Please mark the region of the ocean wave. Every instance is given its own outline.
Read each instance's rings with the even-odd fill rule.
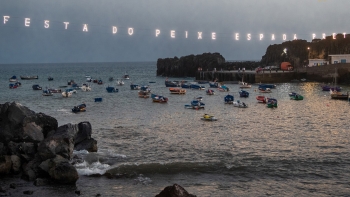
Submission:
[[[85,162],[75,164],[74,166],[75,166],[79,175],[93,175],[98,174],[103,175],[108,170],[110,166],[107,164],[103,164],[98,161],[90,164],[88,162],[84,161]]]

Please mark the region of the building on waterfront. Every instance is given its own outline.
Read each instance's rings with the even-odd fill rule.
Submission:
[[[329,55],[330,59],[330,64],[346,63],[350,63],[350,54],[335,54],[333,55]]]
[[[325,59],[309,59],[309,63],[308,66],[311,67],[316,66],[327,65],[328,63],[329,62]]]

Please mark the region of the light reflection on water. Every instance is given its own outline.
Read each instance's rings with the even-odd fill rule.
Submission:
[[[0,103],[11,101],[17,101],[35,111],[45,113],[54,117],[59,121],[59,125],[84,121],[90,121],[93,128],[93,136],[98,142],[98,146],[102,153],[99,157],[114,168],[124,163],[130,165],[132,170],[141,173],[146,170],[131,164],[138,163],[148,164],[148,169],[152,169],[153,175],[147,175],[164,183],[154,183],[153,189],[166,186],[168,179],[185,184],[195,195],[204,194],[220,190],[224,195],[235,190],[239,196],[244,196],[244,191],[251,190],[253,194],[269,190],[273,193],[284,187],[292,193],[305,192],[299,187],[306,187],[298,179],[317,181],[312,187],[324,192],[335,188],[341,193],[349,191],[343,183],[349,175],[350,158],[349,127],[349,102],[343,101],[331,100],[327,92],[321,92],[318,83],[289,83],[277,84],[277,88],[265,96],[278,98],[278,108],[270,109],[256,101],[255,97],[262,94],[256,91],[257,85],[248,90],[250,94],[250,98],[238,98],[239,85],[227,84],[235,98],[248,104],[250,108],[242,109],[223,104],[224,97],[227,93],[218,91],[212,96],[205,95],[205,91],[187,90],[186,95],[172,95],[164,84],[164,78],[155,76],[155,66],[151,63],[137,63],[133,64],[119,63],[120,64],[84,65],[69,66],[63,65],[59,69],[53,66],[44,66],[31,70],[35,66],[21,67],[20,72],[4,68],[0,75],[1,81]],[[79,92],[70,98],[62,98],[58,93],[52,97],[43,97],[39,92],[31,90],[31,85],[37,83],[43,86],[54,86],[65,85],[68,80],[73,79],[80,84],[84,82],[84,76],[88,74],[102,79],[107,83],[100,85],[92,84],[92,92]],[[164,179],[160,169],[154,165],[160,163],[197,163],[196,169],[202,163],[215,166],[219,171],[209,175],[213,168],[198,172],[197,178],[183,169],[175,169],[177,165],[167,167],[177,173]],[[150,81],[156,81],[150,85],[152,92],[168,97],[170,101],[166,104],[153,103],[150,99],[137,98],[137,91],[130,90],[130,83],[145,85]],[[14,74],[39,75],[39,81],[21,81],[23,86],[15,90],[8,89],[8,78]],[[111,75],[116,79],[126,71],[132,79],[127,81],[125,86],[118,86],[120,93],[108,94],[104,87],[115,84],[107,80]],[[205,110],[194,110],[184,109],[184,104],[188,104],[196,96],[204,96]],[[87,103],[87,112],[78,114],[70,113],[71,108],[82,102]],[[215,122],[206,122],[199,120],[204,113],[214,114],[219,120]],[[297,92],[305,96],[303,101],[289,100],[288,92]],[[126,158],[116,158],[104,155],[103,151],[110,151],[116,154],[126,155]],[[250,183],[240,184],[231,175],[238,176],[238,180],[245,182],[245,176],[249,176]],[[276,178],[270,179],[269,176],[282,178],[279,189],[272,186],[277,184]],[[340,183],[327,189],[322,185],[333,184],[338,179]],[[102,97],[104,102],[98,103],[92,102],[95,97]],[[54,83],[46,81],[49,75],[54,77]],[[270,184],[272,188],[262,185],[262,183]],[[348,91],[350,87],[344,86],[344,91]],[[324,177],[316,179],[313,174]],[[150,189],[141,188],[139,192]],[[240,185],[249,187],[240,189]],[[213,179],[212,183],[205,178]]]

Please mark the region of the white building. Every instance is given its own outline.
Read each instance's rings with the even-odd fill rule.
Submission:
[[[329,64],[327,63],[329,62],[325,59],[309,59],[309,63],[308,65],[309,67],[318,66]]]
[[[330,64],[346,63],[350,63],[350,54],[337,54],[335,55],[329,55],[330,57]]]

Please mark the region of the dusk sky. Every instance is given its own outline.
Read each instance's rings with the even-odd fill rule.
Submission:
[[[321,38],[323,33],[330,35],[334,33],[350,33],[349,23],[350,13],[348,9],[350,5],[350,0],[218,0],[214,1],[194,0],[88,0],[61,0],[57,1],[41,0],[0,0],[0,64],[15,63],[50,63],[95,62],[155,61],[159,58],[201,54],[207,52],[219,52],[228,60],[260,60],[269,45],[283,43],[283,33],[286,40],[292,40],[295,33],[298,39],[312,40],[312,34],[316,34],[316,38]],[[113,26],[117,27],[117,32],[113,34]],[[275,40],[271,40],[274,33]],[[156,38],[156,29],[159,33]],[[134,28],[131,33],[129,28]]]

